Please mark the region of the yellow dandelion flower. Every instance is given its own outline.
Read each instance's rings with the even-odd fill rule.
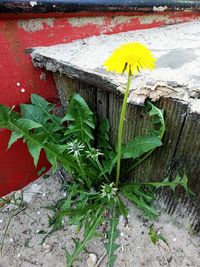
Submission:
[[[104,64],[104,67],[105,65],[107,71],[116,72],[114,73],[122,74],[125,72],[128,74],[134,75],[139,73],[142,69],[147,69],[151,70],[155,68],[155,62],[156,60],[153,55],[151,51],[145,46],[137,42],[133,42],[135,43],[130,43],[121,45],[121,46],[114,50],[114,51]]]

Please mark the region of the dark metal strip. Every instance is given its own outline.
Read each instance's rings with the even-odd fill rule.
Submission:
[[[174,10],[181,10],[185,9],[198,10],[200,9],[200,0],[144,0],[95,0],[46,0],[28,0],[6,0],[8,1],[2,0],[0,2],[0,13],[6,14],[31,13],[38,13],[61,12],[69,12],[92,11],[151,11],[156,9],[156,7],[158,12],[161,7],[161,11]]]

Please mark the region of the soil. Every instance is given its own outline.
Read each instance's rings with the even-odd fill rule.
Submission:
[[[76,228],[72,226],[64,225],[63,230],[58,231],[49,236],[45,241],[43,245],[41,243],[44,233],[49,231],[47,214],[52,214],[45,207],[64,197],[65,193],[61,188],[61,182],[58,175],[51,175],[49,179],[40,178],[22,190],[17,192],[16,195],[23,194],[24,199],[24,203],[27,203],[27,208],[12,218],[6,235],[4,240],[3,253],[0,259],[0,267],[31,267],[35,266],[52,267],[66,267],[65,254],[65,248],[72,252],[73,246],[72,237],[75,236]],[[129,215],[129,220],[127,226],[121,216],[119,219],[119,227],[120,235],[116,241],[120,246],[116,252],[117,258],[114,266],[117,267],[155,267],[160,266],[183,267],[187,266],[200,267],[200,238],[196,235],[186,219],[170,215],[162,211],[160,216],[157,220],[152,222],[145,218],[141,212],[135,207],[128,203]],[[100,237],[93,240],[88,244],[86,252],[80,255],[74,266],[77,267],[106,267],[106,260],[105,249],[103,245],[104,238]],[[2,240],[10,217],[16,208],[10,205],[0,213],[0,239]],[[155,245],[150,241],[149,228],[153,224],[154,229],[163,235],[167,242],[160,240]]]

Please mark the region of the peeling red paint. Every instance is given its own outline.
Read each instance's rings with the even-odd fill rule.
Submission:
[[[29,47],[38,46],[53,45],[59,43],[67,43],[79,39],[101,34],[110,34],[132,30],[145,29],[147,28],[158,27],[169,24],[189,21],[199,18],[198,13],[184,12],[171,12],[148,14],[136,13],[108,13],[82,14],[78,19],[74,14],[62,15],[54,14],[51,20],[39,19],[26,19],[22,20],[21,18],[9,19],[5,18],[0,21],[0,49],[1,53],[0,68],[1,77],[0,96],[0,104],[4,104],[10,106],[14,105],[18,106],[21,103],[29,102],[31,93],[37,93],[52,101],[57,102],[57,96],[54,81],[51,75],[48,72],[45,79],[40,79],[42,70],[33,68],[30,57],[24,54],[24,50]],[[0,195],[3,195],[13,190],[21,188],[37,177],[37,171],[45,165],[48,170],[49,166],[43,153],[40,159],[38,168],[34,167],[32,159],[22,141],[18,141],[11,149],[7,151],[7,145],[10,134],[7,130],[0,130]],[[36,25],[33,31],[29,27]],[[93,19],[86,20],[90,15]],[[21,86],[16,86],[18,82]]]

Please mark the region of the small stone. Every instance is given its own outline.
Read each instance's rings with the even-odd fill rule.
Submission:
[[[124,235],[123,231],[122,233],[121,231],[120,236],[123,237]]]
[[[40,211],[37,211],[38,216],[40,213]]]
[[[124,219],[124,218],[121,214],[119,218],[119,223],[123,223]]]
[[[1,220],[0,218],[0,224],[4,223],[3,222],[2,218]]]
[[[53,248],[53,244],[47,244],[43,243],[44,252],[47,253],[51,252]]]
[[[13,242],[15,240],[12,238],[10,238],[10,242]]]
[[[45,197],[46,195],[46,193],[43,193],[42,196]]]
[[[173,238],[173,240],[175,243],[177,239],[175,238]]]
[[[20,252],[17,256],[19,258],[21,256]]]
[[[87,260],[87,267],[95,267],[95,266],[97,262],[97,258],[96,254],[92,253],[91,254],[90,252],[89,257]]]

